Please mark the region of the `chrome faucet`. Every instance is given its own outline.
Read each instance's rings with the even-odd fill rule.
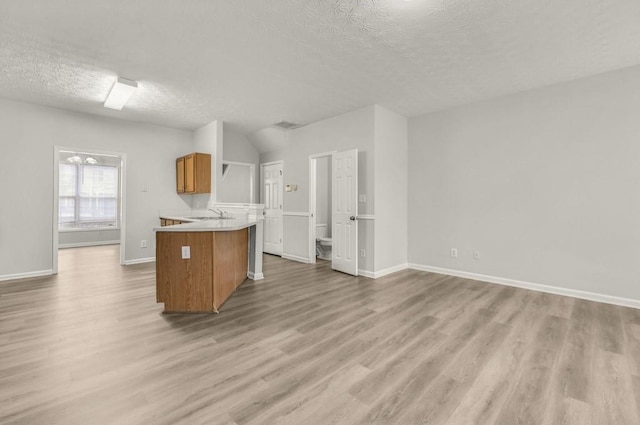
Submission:
[[[219,218],[224,218],[225,216],[225,212],[219,209],[213,209],[209,208],[208,210],[213,212],[219,215]]]

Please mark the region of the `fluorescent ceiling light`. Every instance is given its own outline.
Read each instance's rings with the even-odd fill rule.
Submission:
[[[117,110],[122,110],[124,106],[131,96],[137,87],[137,83],[138,82],[119,77],[118,78],[111,90],[104,104],[105,107]]]

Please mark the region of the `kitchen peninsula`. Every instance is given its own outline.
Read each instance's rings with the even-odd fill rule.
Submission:
[[[155,228],[156,236],[156,294],[158,303],[164,303],[164,313],[217,313],[220,307],[247,277],[255,280],[262,279],[262,219],[236,218],[221,219],[211,218],[195,221],[185,218],[183,224]]]

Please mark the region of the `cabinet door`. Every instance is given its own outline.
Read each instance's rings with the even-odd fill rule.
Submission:
[[[176,187],[178,193],[185,193],[185,158],[183,157],[176,160]]]
[[[195,192],[195,158],[193,154],[184,157],[184,193],[191,193]]]

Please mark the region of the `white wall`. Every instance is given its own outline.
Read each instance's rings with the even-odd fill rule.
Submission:
[[[194,152],[211,154],[211,193],[206,194],[186,195],[181,195],[185,201],[190,203],[191,207],[196,208],[207,208],[207,206],[218,201],[217,197],[220,190],[222,175],[223,147],[223,121],[214,121],[194,131],[193,136],[193,143],[190,151],[184,154]]]
[[[158,210],[189,207],[175,193],[175,159],[190,149],[192,142],[192,132],[112,119],[0,99],[0,138],[3,153],[0,157],[0,166],[5,184],[1,185],[0,222],[0,277],[50,271],[53,263],[52,242],[53,235],[54,145],[119,152],[127,154],[126,199],[126,234],[124,238],[127,261],[155,256],[155,240],[152,228],[158,225]],[[149,242],[148,248],[139,248],[142,238]],[[147,192],[141,191],[145,184],[148,188]]]
[[[376,104],[375,109],[375,197],[376,201],[375,216],[375,271],[380,272],[391,268],[406,265],[407,261],[408,177],[408,123],[407,118]]]
[[[59,232],[59,239],[58,243],[60,248],[66,248],[119,243],[120,241],[120,229],[105,229],[103,230],[91,230],[65,231]]]
[[[284,184],[298,184],[298,191],[284,193],[284,212],[309,212],[309,155],[335,150],[345,150],[355,148],[359,149],[359,192],[366,195],[368,203],[359,203],[360,214],[373,214],[374,190],[373,184],[374,174],[373,156],[374,140],[374,107],[371,106],[324,120],[287,132],[286,148],[261,154],[260,159],[262,163],[280,160],[284,160]],[[283,220],[284,253],[298,257],[308,258],[309,252],[308,218],[303,217],[305,225],[301,225],[299,217],[285,216]],[[359,221],[359,244],[372,253],[374,241],[373,227]],[[373,263],[370,258],[360,259],[359,269],[373,271]]]
[[[250,183],[252,179],[249,166],[234,164],[230,164],[223,175],[218,196],[217,198],[219,202],[228,203],[238,203],[247,204],[252,203],[251,198]]]
[[[256,203],[259,202],[260,197],[259,192],[260,187],[259,176],[259,172],[260,154],[250,142],[247,136],[224,128],[223,133],[223,157],[224,161],[233,161],[238,162],[251,163],[255,165],[255,180],[254,184],[255,192],[255,197]],[[231,202],[224,199],[224,194],[221,200],[219,199],[220,202]]]
[[[409,125],[409,261],[414,263],[639,300],[640,292],[640,67],[628,69],[411,119]],[[459,259],[449,257],[450,247],[459,248]],[[472,259],[472,250],[479,250],[481,259]]]

